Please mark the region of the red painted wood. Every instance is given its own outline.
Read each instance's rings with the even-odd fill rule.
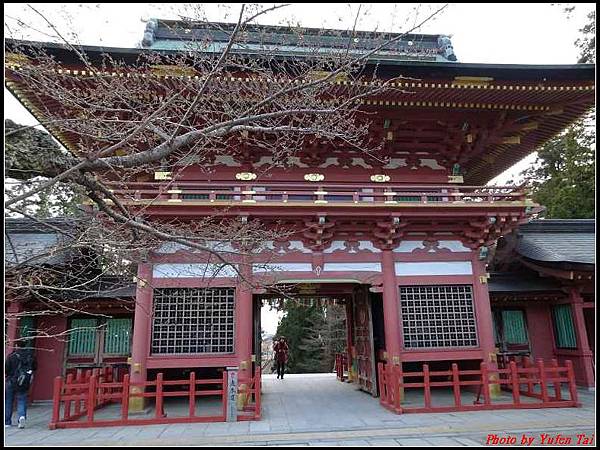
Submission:
[[[93,422],[96,403],[96,397],[97,379],[95,375],[92,375],[89,380],[89,386],[87,400],[87,422],[91,424]]]
[[[515,405],[520,405],[520,393],[519,374],[517,370],[517,366],[515,360],[509,362],[511,380],[512,382],[512,389],[513,401]]]
[[[129,404],[130,394],[130,374],[125,374],[123,378],[121,393],[121,421],[128,421]]]
[[[430,382],[429,365],[427,364],[423,364],[423,371],[424,381],[423,385],[424,393],[424,400],[425,408],[430,409],[432,405],[431,404],[431,391]]]
[[[130,379],[131,383],[138,383],[146,381],[147,367],[147,359],[149,355],[150,347],[152,303],[152,288],[153,284],[152,275],[152,268],[151,264],[139,264],[137,278],[144,281],[138,283],[136,291],[136,299],[131,350],[131,364]]]
[[[189,416],[194,418],[195,414],[195,410],[196,406],[195,395],[197,383],[196,382],[196,375],[194,371],[190,371],[189,388]]]
[[[452,363],[452,376],[453,392],[454,396],[455,406],[459,407],[461,406],[460,385],[460,377],[457,363]]]
[[[386,350],[388,355],[387,362],[394,364],[394,357],[399,359],[401,354],[401,332],[400,327],[401,321],[399,307],[399,288],[396,280],[394,260],[394,255],[391,250],[384,250],[382,254],[383,294],[383,310],[384,322],[385,342]]]
[[[163,405],[163,373],[158,373],[156,380],[156,394],[155,413],[155,417],[158,418],[165,417]]]
[[[483,362],[480,364],[481,378],[481,383],[483,396],[485,405],[491,405],[491,399],[489,387],[489,379],[490,379],[488,371],[487,363]]]
[[[572,401],[576,403],[578,402],[578,397],[575,380],[575,375],[573,369],[573,365],[571,361],[567,360],[565,364],[567,368],[569,381],[569,389],[571,398],[571,402]]]
[[[545,365],[543,360],[539,358],[537,365],[537,367],[539,371],[540,382],[541,394],[543,402],[546,403],[548,402],[548,394],[546,374]]]

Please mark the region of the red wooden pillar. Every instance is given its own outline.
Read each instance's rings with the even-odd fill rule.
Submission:
[[[382,256],[383,294],[383,302],[385,343],[387,355],[387,360],[389,364],[399,364],[401,352],[401,340],[398,284],[397,286],[395,267],[393,252],[390,250],[384,250]]]
[[[130,383],[132,384],[145,382],[147,375],[147,357],[149,356],[151,323],[152,313],[152,297],[153,293],[152,288],[152,265],[147,263],[138,265],[138,269],[135,311],[131,353],[130,376]],[[131,396],[129,403],[129,408],[130,412],[140,412],[144,410],[145,406],[145,399],[142,397],[137,397]],[[140,386],[131,386],[130,393],[142,393],[144,389]]]
[[[476,256],[472,259],[474,282],[474,300],[477,322],[478,337],[483,359],[486,364],[487,373],[496,380],[499,375],[494,371],[497,367],[495,341],[493,330],[493,321],[487,282],[485,262],[478,259],[478,252],[475,252]],[[489,389],[490,394],[494,399],[500,395],[500,384],[490,384]]]
[[[252,348],[253,314],[252,279],[252,264],[250,258],[244,258],[242,262],[239,266],[239,271],[242,276],[238,281],[236,292],[236,333],[235,340],[239,371],[238,375],[240,379],[249,380],[252,378],[252,360],[251,362]]]
[[[18,318],[16,315],[21,311],[20,302],[11,302],[8,306],[6,311],[8,318],[7,335],[7,339],[5,347],[5,356],[11,353],[14,348],[14,344],[18,337]]]
[[[578,288],[574,287],[570,289],[570,296],[573,319],[575,330],[578,357],[579,361],[579,369],[576,374],[578,384],[588,387],[594,387],[594,360],[593,353],[590,346],[586,329],[585,319],[583,309],[583,300],[579,292]]]

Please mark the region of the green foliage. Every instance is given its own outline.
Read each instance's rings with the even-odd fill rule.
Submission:
[[[283,307],[284,315],[277,328],[276,336],[285,336],[288,342],[289,350],[289,357],[287,369],[290,373],[308,373],[331,372],[333,368],[334,354],[345,349],[345,315],[342,309],[333,305],[323,306],[316,304],[312,306],[306,306],[291,300],[286,300]]]
[[[523,173],[528,179],[528,184],[532,192],[534,200],[547,208],[545,217],[549,218],[572,219],[594,218],[595,214],[595,132],[580,122],[567,129],[565,133],[550,140],[538,152],[538,159],[535,165]]]
[[[582,33],[582,37],[576,40],[575,44],[580,50],[580,56],[577,63],[595,63],[595,9],[587,15],[589,22],[579,31]]]

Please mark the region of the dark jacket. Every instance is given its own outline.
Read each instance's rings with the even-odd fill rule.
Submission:
[[[15,382],[19,374],[19,368],[21,365],[23,370],[30,370],[35,371],[37,368],[37,363],[34,357],[32,349],[15,349],[7,358],[5,364],[5,378],[11,382]]]
[[[283,342],[277,342],[274,346],[275,358],[276,362],[281,363],[286,363],[288,359],[289,349],[287,343]]]

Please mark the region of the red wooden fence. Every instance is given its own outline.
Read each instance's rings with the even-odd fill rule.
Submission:
[[[423,364],[423,372],[402,372],[401,366],[390,366],[379,362],[378,367],[380,398],[380,404],[396,413],[435,412],[465,411],[491,409],[507,409],[565,407],[579,407],[572,362],[567,360],[564,367],[559,367],[555,360],[548,368],[541,359],[537,364],[526,367],[517,367],[516,361],[511,361],[508,368],[490,368],[487,364],[482,362],[479,370],[460,370],[455,362],[449,371],[430,371],[428,364]],[[423,388],[423,406],[403,406],[400,398],[403,388]],[[431,387],[451,387],[453,394],[453,405],[433,405]],[[510,401],[502,400],[492,401],[489,384],[497,384],[513,393]],[[480,390],[472,404],[463,402],[461,391],[462,386]],[[561,383],[567,383],[570,399],[562,399]],[[523,402],[520,395],[525,395],[540,400],[536,402]],[[405,378],[422,378],[422,382],[405,382]],[[431,381],[432,377],[446,377],[450,381]],[[497,375],[497,379],[490,379],[490,375]],[[526,385],[528,389],[522,389],[521,385]],[[481,393],[484,401],[480,402]],[[552,393],[548,386],[552,386]]]
[[[196,379],[196,373],[191,371],[189,379],[163,381],[163,374],[159,372],[155,381],[132,383],[128,374],[124,376],[122,381],[113,381],[111,369],[102,370],[96,369],[78,373],[75,379],[71,373],[66,378],[56,377],[54,381],[53,408],[49,429],[64,428],[77,428],[131,425],[140,425],[174,423],[213,422],[225,421],[227,416],[227,372],[219,379]],[[238,420],[255,420],[260,418],[260,369],[257,369],[254,377],[247,381],[249,387],[247,391],[254,400],[253,406],[248,401],[244,411],[253,411],[253,415],[239,415]],[[154,398],[155,402],[154,417],[133,418],[129,416],[129,402],[132,397]],[[196,397],[220,396],[222,404],[221,414],[216,415],[196,416]],[[165,397],[185,397],[188,402],[188,415],[181,417],[168,417],[164,410],[164,401]],[[95,417],[95,411],[112,403],[120,403],[120,417],[115,419],[99,419]],[[165,386],[188,386],[186,390],[164,391]],[[215,386],[215,389],[198,389],[198,385]],[[147,392],[147,387],[154,387],[156,392]],[[141,392],[133,392],[132,387],[139,387]]]
[[[244,401],[243,406],[243,412],[247,412],[251,413],[250,415],[244,414],[238,414],[238,421],[249,420],[259,420],[261,417],[261,371],[260,367],[257,367],[253,378],[249,380],[241,379],[238,381],[239,385],[247,385],[245,389],[240,388],[240,393],[243,394]]]
[[[348,377],[347,373],[349,369],[348,364],[348,357],[347,353],[337,353],[335,356],[335,366],[337,379],[340,381],[345,381]]]

